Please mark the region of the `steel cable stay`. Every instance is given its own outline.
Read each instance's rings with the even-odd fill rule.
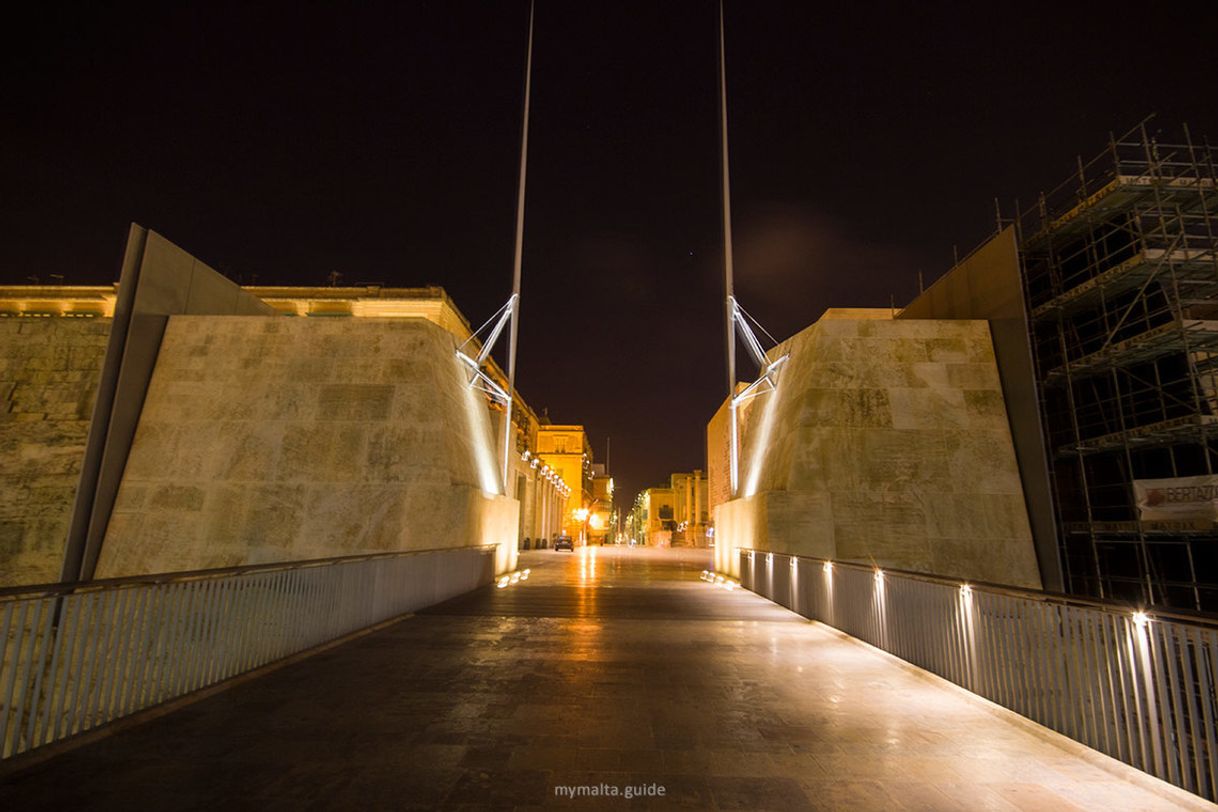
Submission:
[[[776,389],[777,373],[782,364],[789,358],[787,353],[772,361],[749,323],[751,320],[776,347],[778,341],[758,322],[741,307],[735,297],[731,297],[730,301],[734,310],[736,334],[744,344],[758,366],[759,377],[739,393],[733,396],[733,402],[736,406],[749,399]]]
[[[511,393],[494,381],[484,369],[484,365],[504,328],[514,316],[519,295],[514,293],[504,305],[489,319],[466,339],[456,350],[456,356],[466,366],[469,377],[468,385],[485,393],[494,401],[506,407],[512,399]],[[464,349],[477,339],[482,332],[494,325],[480,347],[476,356],[471,356]]]

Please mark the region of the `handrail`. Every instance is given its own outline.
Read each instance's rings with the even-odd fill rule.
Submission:
[[[0,587],[0,600],[31,597],[46,597],[87,591],[95,589],[133,585],[151,585],[218,578],[241,574],[298,569],[343,563],[460,550],[488,550],[497,548],[496,543],[455,547],[432,548],[360,554],[294,561],[273,562],[220,568],[166,572],[69,582],[58,582]]]
[[[1141,611],[1120,603],[1089,600],[1000,585],[979,583],[777,552],[740,549],[738,559],[741,585],[810,619],[822,622],[1083,744],[1207,799],[1218,799],[1218,630],[1213,619]]]
[[[1143,607],[1137,604],[1110,599],[1101,599],[1044,590],[1036,590],[964,578],[951,578],[925,573],[794,554],[743,547],[739,547],[738,551],[756,554],[771,554],[811,561],[821,565],[829,562],[834,567],[840,567],[873,573],[878,569],[886,574],[956,588],[967,585],[970,589],[1005,596],[1045,602],[1067,607],[1094,609],[1126,617],[1135,612],[1145,612],[1151,617],[1158,619],[1167,619],[1200,627],[1218,629],[1218,617],[1210,614],[1172,608]]]
[[[215,684],[489,583],[494,575],[496,544],[390,552],[48,585],[8,588],[0,602],[0,760],[20,755]]]

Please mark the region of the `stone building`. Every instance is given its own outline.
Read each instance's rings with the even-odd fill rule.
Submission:
[[[589,544],[603,544],[612,542],[616,533],[614,502],[614,480],[607,472],[604,463],[593,463],[591,467],[592,481],[592,501],[589,506],[589,512],[587,532]]]
[[[25,318],[12,317],[0,310],[0,585],[56,582],[72,517],[72,510],[111,325],[104,309],[88,312],[69,308],[63,312],[50,312],[51,291],[39,290],[36,308],[28,310]],[[0,299],[1,309],[11,304]]]
[[[710,541],[709,531],[708,483],[701,470],[691,472],[670,474],[668,485],[648,488],[638,494],[627,518],[627,525],[630,536],[642,544],[653,546],[689,546],[706,547]]]
[[[738,494],[715,508],[716,567],[725,572],[738,572],[738,550],[745,547],[1038,589],[1041,582],[989,328],[985,321],[893,320],[891,310],[829,310],[820,320],[770,351],[772,362],[786,355],[775,390],[743,404]]]
[[[674,496],[672,487],[652,487],[644,490],[636,498],[630,520],[632,535],[640,545],[666,547],[671,545],[673,532],[676,526]]]
[[[710,527],[708,501],[708,481],[699,468],[692,472],[671,474],[670,487],[673,493],[675,526],[672,541],[673,546],[685,546],[702,547],[707,546],[708,540],[707,531]]]
[[[1218,608],[1218,352],[1218,172],[1214,147],[1143,122],[1109,143],[1051,190],[999,220],[995,233],[896,314],[880,310],[870,325],[860,315],[832,314],[783,344],[792,368],[779,372],[777,391],[747,402],[741,411],[740,479],[735,495],[727,484],[729,420],[726,402],[707,426],[710,496],[720,537],[745,546],[771,545],[893,566],[1019,584],[1030,584],[1028,549],[1045,590],[1202,612]],[[734,566],[728,545],[722,545],[720,566]],[[939,447],[919,446],[938,435]]]
[[[312,317],[399,318],[422,318],[439,325],[462,342],[469,337],[472,327],[442,287],[396,288],[377,286],[343,287],[253,286],[243,288],[285,315]],[[540,422],[536,414],[517,390],[513,399],[512,420],[515,436],[515,456],[510,460],[507,493],[520,502],[519,537],[532,545],[541,539],[551,539],[562,531],[561,520],[569,489],[555,470],[538,459]],[[496,449],[502,440],[502,406],[493,402],[488,404],[496,434]],[[507,386],[506,375],[493,358],[487,358],[488,373],[502,388]]]
[[[469,387],[454,351],[470,334],[468,323],[441,288],[240,288],[154,232],[133,225],[117,286],[15,286],[0,288],[0,563],[0,584],[37,583],[378,552],[495,544],[500,569],[513,567],[517,539],[557,533],[568,489],[556,475],[536,462],[538,418],[516,392],[513,426],[517,438],[505,488],[500,467],[502,412]],[[492,360],[487,374],[505,379]]]
[[[593,455],[592,448],[584,426],[576,424],[554,424],[545,421],[537,428],[537,453],[543,463],[556,473],[570,490],[562,506],[562,534],[578,540],[583,537],[588,516],[584,511],[590,511],[595,500],[592,475]]]

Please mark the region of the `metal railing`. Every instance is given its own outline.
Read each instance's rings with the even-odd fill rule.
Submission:
[[[1005,587],[975,584],[764,551],[740,550],[741,585],[808,618],[821,621],[1099,751],[1212,801],[1218,796],[1218,625],[1204,619],[1137,611],[1129,607]]]
[[[0,590],[0,759],[15,756],[189,693],[490,582],[494,573],[494,547],[470,547],[342,558]]]

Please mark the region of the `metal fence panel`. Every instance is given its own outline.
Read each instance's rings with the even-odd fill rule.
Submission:
[[[1117,604],[1073,599],[1027,590],[962,583],[910,573],[883,572],[856,565],[777,553],[740,550],[741,585],[804,616],[832,626],[1091,747],[1210,800],[1218,799],[1218,625],[1204,619],[1148,615]]]
[[[11,757],[217,683],[234,676],[492,581],[495,548],[470,547],[241,568],[212,573],[193,573],[0,591],[0,759]]]

